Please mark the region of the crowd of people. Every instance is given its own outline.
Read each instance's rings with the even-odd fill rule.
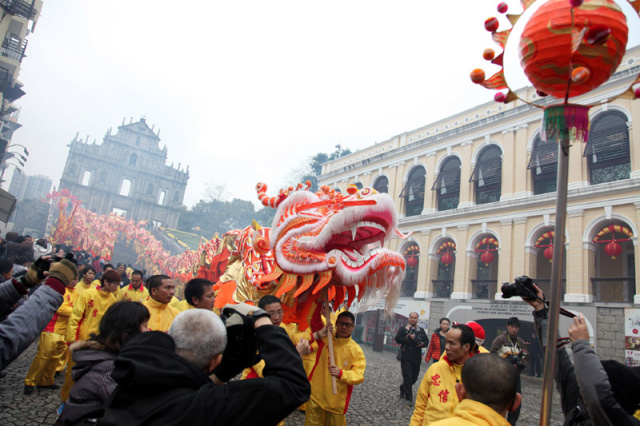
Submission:
[[[175,281],[166,275],[151,275],[124,265],[114,266],[81,252],[65,252],[64,248],[9,233],[0,248],[0,347],[0,372],[36,340],[38,349],[24,380],[24,393],[28,398],[37,389],[60,390],[59,425],[69,425],[92,421],[101,424],[280,424],[295,408],[305,411],[305,425],[344,425],[354,387],[365,380],[366,361],[363,350],[352,338],[356,317],[345,308],[334,313],[320,304],[307,329],[283,323],[284,306],[273,294],[262,297],[256,306],[245,304],[228,305],[220,312],[214,308],[214,283],[198,278],[186,283],[183,301],[175,297]],[[423,349],[429,366],[416,393],[411,425],[513,425],[517,422],[521,398],[520,373],[533,358],[518,335],[520,320],[509,318],[505,331],[492,342],[489,350],[484,347],[485,330],[474,320],[460,325],[444,317],[430,337],[418,323],[419,313],[411,312],[407,324],[396,333],[403,381],[399,396],[409,405],[413,405],[413,387],[419,376]],[[556,380],[567,425],[640,425],[635,415],[640,407],[640,372],[615,361],[600,361],[591,346],[584,318],[579,315],[568,330],[571,345],[551,349],[557,351]],[[546,341],[548,309],[537,286],[537,298],[526,300],[532,307],[540,358]],[[66,374],[62,388],[53,382],[56,375]],[[540,366],[532,366],[531,374],[540,375]]]

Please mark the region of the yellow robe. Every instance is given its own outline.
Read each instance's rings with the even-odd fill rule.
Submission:
[[[77,340],[87,340],[91,334],[98,334],[100,321],[109,307],[114,304],[116,300],[112,293],[105,292],[96,288],[92,288],[81,293],[78,297],[72,311],[67,329],[66,338],[67,342],[73,342]]]
[[[427,425],[439,420],[447,419],[451,417],[455,408],[459,402],[455,386],[456,382],[461,380],[461,376],[462,366],[450,362],[445,355],[439,361],[431,365],[425,374],[420,386],[416,397],[414,413],[411,418],[410,426],[418,426]]]
[[[168,304],[164,304],[157,301],[150,297],[148,297],[143,303],[148,309],[150,313],[150,318],[148,326],[150,330],[168,332],[173,319],[181,312]]]
[[[149,296],[148,289],[141,284],[138,290],[134,289],[132,285],[129,285],[120,289],[116,298],[119,301],[125,301],[144,302]]]
[[[79,294],[91,288],[95,288],[100,285],[99,284],[99,280],[95,280],[90,284],[85,284],[83,280],[80,280],[77,284],[75,288],[76,292]]]
[[[489,407],[479,402],[467,399],[465,399],[458,404],[454,410],[451,418],[431,423],[432,426],[463,426],[468,425],[491,426],[510,426],[509,422],[501,415]]]
[[[311,399],[325,411],[330,413],[342,415],[346,413],[351,396],[353,386],[363,382],[366,365],[366,360],[363,352],[359,345],[350,338],[334,338],[335,365],[342,370],[342,376],[336,380],[338,393],[334,395],[331,390],[331,376],[327,367],[329,363],[328,346],[327,339],[323,338],[318,344],[318,350],[315,364],[309,376],[311,387]]]

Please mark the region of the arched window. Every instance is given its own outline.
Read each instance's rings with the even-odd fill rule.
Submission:
[[[626,115],[618,111],[608,111],[597,116],[592,123],[584,154],[587,160],[590,173],[590,184],[598,184],[630,178],[630,165],[629,134]]]
[[[497,146],[491,145],[483,150],[480,154],[475,168],[469,182],[474,182],[475,190],[476,204],[482,204],[500,201],[501,191],[501,165],[502,167],[501,151]]]
[[[158,204],[163,205],[164,205],[166,196],[166,192],[165,190],[161,190],[159,195]]]
[[[92,174],[91,171],[86,170],[83,175],[82,182],[81,184],[84,186],[89,186]]]
[[[528,166],[532,174],[534,195],[537,195],[556,191],[557,177],[557,160],[558,144],[554,141],[542,141],[538,135],[534,141],[532,154]]]
[[[389,182],[387,177],[385,176],[381,176],[376,179],[374,183],[373,188],[380,193],[388,193],[388,186]]]
[[[130,157],[129,164],[129,166],[136,166],[137,159],[137,155],[136,153],[132,153]]]
[[[132,181],[128,179],[123,179],[121,185],[120,191],[119,194],[123,196],[129,196],[131,187]]]
[[[426,169],[422,166],[417,166],[410,172],[408,180],[400,194],[405,200],[405,208],[407,217],[421,214],[424,206],[425,184]]]
[[[441,211],[453,209],[457,208],[459,203],[460,181],[460,177],[461,171],[460,167],[461,163],[457,157],[453,156],[446,160],[442,166],[437,178],[433,185],[432,190],[436,191],[438,202],[438,210]]]

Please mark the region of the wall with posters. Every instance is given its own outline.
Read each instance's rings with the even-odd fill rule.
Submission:
[[[640,366],[640,309],[634,308],[625,308],[625,337],[624,341],[625,353],[625,365],[636,367]]]
[[[354,338],[357,341],[370,343],[374,345],[374,349],[382,351],[382,347],[393,348],[400,346],[395,343],[395,336],[399,328],[406,325],[408,321],[408,317],[411,312],[417,312],[419,315],[419,325],[428,330],[429,326],[429,313],[430,303],[425,301],[409,300],[400,299],[397,304],[392,315],[389,317],[384,314],[384,302],[367,311],[358,313],[356,309],[351,309],[352,312],[357,313],[356,329],[354,332]]]
[[[444,301],[444,316],[455,322],[464,323],[468,321],[475,321],[482,325],[486,334],[484,346],[489,349],[496,336],[506,331],[506,320],[511,317],[518,317],[522,325],[518,335],[528,344],[533,337],[534,327],[531,307],[527,303],[511,301],[507,302],[483,300],[460,302],[452,301]],[[575,314],[581,313],[585,316],[593,344],[597,329],[597,316],[596,307],[590,306],[576,306],[564,307]],[[568,336],[567,332],[571,319],[561,316],[559,326],[560,336]]]

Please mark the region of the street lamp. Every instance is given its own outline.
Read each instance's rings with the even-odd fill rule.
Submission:
[[[0,174],[0,184],[4,183],[3,177],[6,170],[9,166],[13,166],[15,167],[17,172],[21,174],[21,168],[17,165],[12,163],[4,162],[0,166],[1,169],[2,167],[2,170]],[[18,160],[22,165],[23,167],[25,163],[23,163]]]
[[[11,145],[10,145],[6,148],[8,149],[15,146],[18,147],[22,147],[27,156],[29,156],[29,152],[27,148],[23,145],[19,144],[13,144]]]

